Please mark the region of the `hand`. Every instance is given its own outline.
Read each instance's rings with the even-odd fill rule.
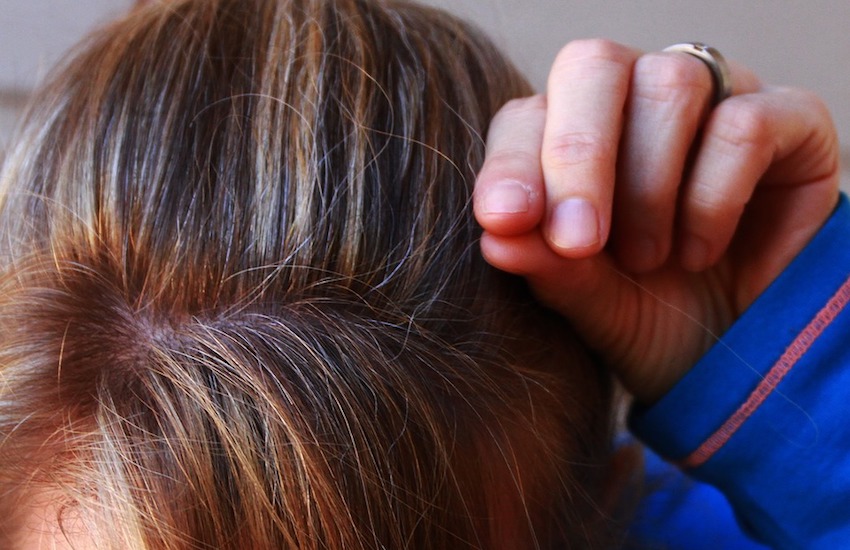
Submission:
[[[569,319],[585,340],[616,371],[627,388],[641,401],[652,402],[670,388],[774,279],[815,234],[836,205],[840,173],[837,137],[828,111],[815,95],[794,89],[764,87],[750,71],[732,64],[733,96],[711,109],[712,74],[700,60],[683,53],[643,53],[611,42],[594,40],[569,43],[559,54],[550,73],[547,95],[511,101],[491,121],[486,159],[476,183],[474,209],[483,230],[482,253],[493,266],[525,277],[540,300]]]

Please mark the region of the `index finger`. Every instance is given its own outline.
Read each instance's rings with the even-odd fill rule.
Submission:
[[[543,231],[550,246],[561,256],[572,258],[588,257],[600,251],[607,240],[610,229],[618,147],[623,124],[623,110],[627,99],[632,68],[640,53],[636,50],[605,40],[583,40],[569,43],[559,54],[553,66],[547,86],[548,109],[541,156],[547,202],[547,208]]]
[[[486,231],[500,235],[520,235],[538,226],[543,216],[544,204],[543,178],[540,163],[540,154],[546,115],[546,100],[543,95],[512,100],[503,106],[491,122],[487,138],[487,149],[484,163],[476,179],[474,194],[474,208],[476,219]]]

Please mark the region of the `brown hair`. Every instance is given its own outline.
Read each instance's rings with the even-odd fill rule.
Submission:
[[[493,46],[468,26],[438,11],[401,3],[358,0],[178,0],[149,3],[92,36],[38,97],[2,173],[0,244],[6,265],[0,279],[0,502],[8,514],[40,490],[58,491],[60,519],[74,518],[98,537],[99,548],[456,548],[595,547],[601,525],[594,502],[606,458],[608,435],[607,382],[569,337],[566,327],[533,303],[521,282],[487,267],[476,250],[478,231],[469,213],[472,180],[483,159],[482,135],[495,111],[508,99],[529,93],[527,84]]]

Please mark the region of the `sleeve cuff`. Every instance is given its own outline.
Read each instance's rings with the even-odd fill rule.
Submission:
[[[693,468],[703,463],[737,431],[736,423],[746,422],[749,407],[756,407],[779,383],[784,375],[782,370],[794,367],[782,363],[794,360],[829,324],[830,310],[840,309],[850,296],[850,247],[846,244],[850,231],[850,206],[846,197],[842,195],[836,210],[809,244],[680,382],[658,402],[648,408],[636,406],[630,417],[630,427],[637,436],[667,459]]]

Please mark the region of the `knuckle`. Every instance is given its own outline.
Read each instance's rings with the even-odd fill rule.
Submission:
[[[715,122],[712,133],[716,139],[734,149],[744,149],[762,151],[768,154],[773,154],[773,125],[769,111],[766,107],[754,102],[734,102],[730,101],[721,104],[715,111]]]
[[[511,99],[502,106],[493,118],[494,121],[500,121],[513,118],[517,116],[523,116],[530,113],[539,112],[545,113],[546,107],[546,98],[541,93],[533,96],[528,97]]]
[[[727,192],[721,189],[706,185],[695,191],[689,198],[689,204],[691,224],[695,226],[717,227],[720,220],[732,219],[737,220],[743,212],[747,200],[736,200],[736,194]]]
[[[831,122],[832,116],[829,108],[825,101],[817,94],[812,91],[804,89],[795,89],[785,88],[790,93],[796,95],[801,104],[808,112],[819,115],[822,118]]]
[[[609,59],[620,59],[627,48],[616,42],[605,39],[593,38],[591,39],[581,39],[572,41],[563,47],[560,54],[568,57],[585,58],[587,57]]]
[[[539,165],[539,158],[527,151],[519,149],[508,149],[499,151],[487,156],[486,162],[482,170],[486,170],[488,174],[497,174],[503,177],[519,177],[526,176]]]
[[[545,144],[542,156],[542,161],[544,166],[556,169],[567,167],[589,162],[601,162],[613,159],[616,152],[616,144],[602,134],[581,132],[573,132],[559,135],[554,137]]]
[[[841,172],[841,153],[836,129],[829,108],[823,99],[815,93],[806,89],[784,88],[775,88],[788,97],[787,101],[797,103],[799,112],[805,113],[805,122],[802,123],[806,130],[806,139],[798,145],[797,154],[804,150],[806,158],[810,166],[819,166],[809,176],[814,179],[822,179],[816,176],[820,173],[826,178]]]
[[[572,41],[563,47],[557,55],[553,67],[553,73],[579,62],[588,64],[592,66],[631,63],[631,57],[630,50],[621,44],[606,39],[582,39]]]
[[[505,132],[519,124],[522,124],[530,120],[544,120],[546,111],[546,97],[541,95],[531,96],[532,97],[510,99],[496,113],[493,117],[488,126],[488,133],[498,131],[500,133]]]
[[[634,83],[637,92],[640,97],[659,102],[674,102],[678,103],[694,101],[695,96],[703,100],[707,99],[711,95],[712,86],[711,75],[702,62],[695,58],[680,54],[670,54],[657,53],[644,55],[636,61],[634,72]]]

